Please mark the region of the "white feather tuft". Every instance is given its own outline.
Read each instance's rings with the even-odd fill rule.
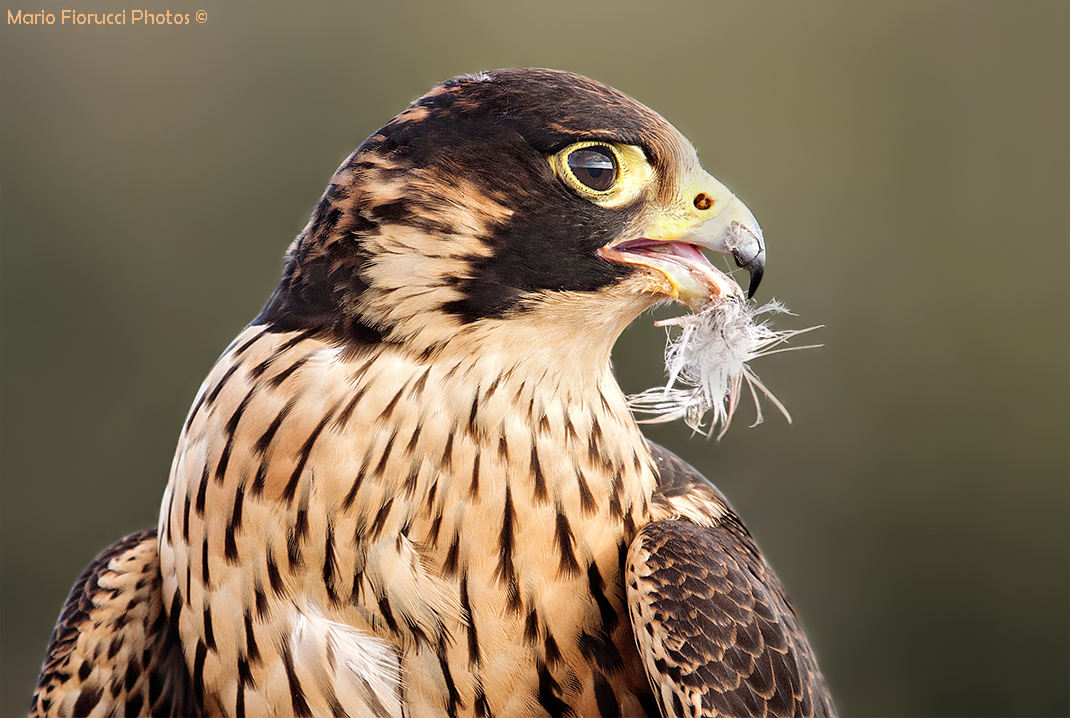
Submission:
[[[738,405],[744,380],[755,404],[757,417],[752,427],[764,421],[757,392],[765,395],[790,423],[791,419],[785,407],[764,385],[747,363],[754,359],[787,350],[811,348],[815,346],[776,348],[793,337],[820,327],[797,330],[776,330],[756,318],[763,314],[790,313],[781,303],[773,300],[759,307],[735,297],[727,297],[704,307],[700,311],[656,323],[668,328],[665,358],[668,379],[665,387],[653,388],[629,397],[629,406],[635,412],[657,415],[643,422],[660,423],[683,418],[689,427],[710,436],[719,425],[718,439],[725,434]],[[710,411],[712,415],[708,428],[704,428],[704,419]],[[681,327],[676,336],[670,327]],[[675,387],[679,381],[685,388]]]

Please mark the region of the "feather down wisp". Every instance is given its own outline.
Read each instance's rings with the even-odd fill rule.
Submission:
[[[790,414],[784,406],[760,380],[749,364],[752,360],[784,351],[820,346],[789,347],[781,346],[793,337],[820,327],[792,330],[775,330],[763,315],[790,313],[781,303],[774,300],[758,306],[739,297],[731,296],[709,304],[695,312],[657,322],[667,329],[665,361],[668,378],[665,386],[653,388],[629,397],[629,404],[633,412],[654,415],[643,423],[662,423],[682,418],[691,429],[712,436],[719,426],[718,438],[724,435],[738,407],[744,382],[753,400],[757,415],[753,427],[764,420],[759,399],[759,391],[791,422]],[[705,417],[712,413],[707,425]]]

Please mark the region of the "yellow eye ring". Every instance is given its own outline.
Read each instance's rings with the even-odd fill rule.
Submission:
[[[596,140],[579,142],[568,146],[549,158],[552,168],[557,176],[578,195],[596,204],[610,208],[620,207],[637,198],[653,175],[653,169],[649,166],[642,148]]]

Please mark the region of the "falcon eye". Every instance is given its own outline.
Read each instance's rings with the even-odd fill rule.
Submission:
[[[604,208],[618,209],[636,201],[652,184],[656,179],[655,171],[648,161],[645,150],[641,147],[596,140],[588,140],[572,144],[547,157],[553,172],[564,185],[581,198]]]
[[[593,145],[574,150],[567,157],[567,165],[575,179],[589,189],[600,192],[606,191],[613,187],[618,175],[618,164],[615,153],[606,146]]]

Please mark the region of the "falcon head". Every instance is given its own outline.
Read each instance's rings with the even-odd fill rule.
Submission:
[[[502,326],[533,328],[509,340],[576,346],[578,359],[606,355],[622,329],[645,309],[669,299],[694,307],[728,299],[743,300],[742,289],[703,255],[705,249],[729,254],[750,273],[750,294],[761,280],[765,257],[761,230],[746,206],[701,167],[691,144],[661,116],[616,90],[575,74],[548,70],[512,69],[455,78],[436,87],[366,140],[339,168],[303,232],[290,247],[283,281],[257,321],[281,330],[315,329],[346,343],[391,342],[430,356],[460,342],[503,336]]]

